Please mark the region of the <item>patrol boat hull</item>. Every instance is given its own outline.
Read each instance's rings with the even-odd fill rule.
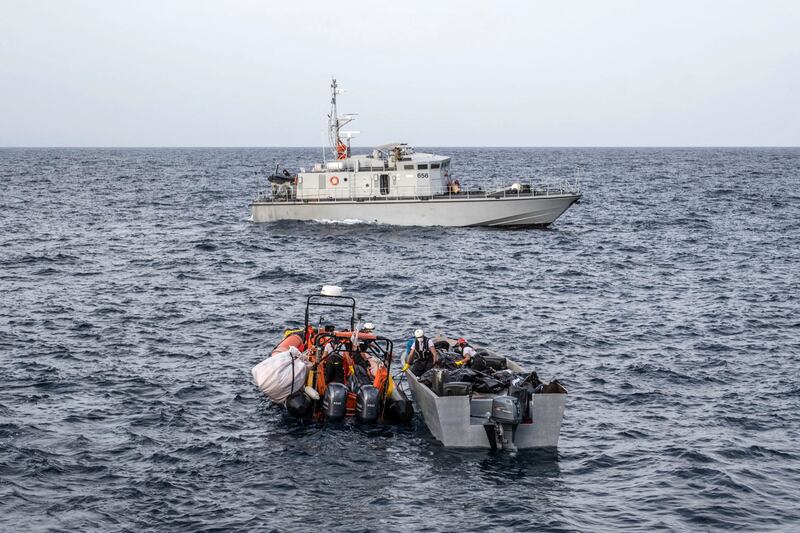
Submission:
[[[574,203],[579,200],[581,194],[563,194],[542,196],[530,195],[515,197],[485,198],[461,198],[447,197],[424,200],[416,199],[304,201],[254,201],[251,205],[251,221],[256,222],[268,222],[280,220],[331,221],[353,221],[404,226],[546,226],[553,223]]]
[[[488,418],[492,408],[492,401],[496,394],[474,394],[470,396],[438,396],[427,386],[419,382],[416,376],[410,371],[406,373],[417,409],[421,412],[427,427],[436,439],[446,447],[463,448],[494,448],[486,429]],[[538,448],[556,448],[558,443],[567,394],[532,394],[530,402],[532,423],[520,423],[514,432],[513,443],[516,450]],[[512,361],[507,359],[508,368],[516,372],[523,372],[522,368]]]

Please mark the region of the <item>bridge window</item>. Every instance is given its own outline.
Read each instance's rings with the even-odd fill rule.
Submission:
[[[440,164],[438,163],[432,163],[430,166],[431,169],[436,169],[440,168]]]
[[[428,164],[418,164],[417,169],[420,170],[427,170],[428,168]]]
[[[404,166],[404,170],[412,170],[414,169],[414,165],[412,163],[411,165],[407,164],[405,165]]]

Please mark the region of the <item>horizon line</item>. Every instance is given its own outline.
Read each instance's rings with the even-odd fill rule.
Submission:
[[[206,145],[74,145],[0,145],[0,149],[321,149],[319,145],[314,146],[292,145],[222,145],[216,146]],[[699,149],[706,148],[800,148],[800,145],[542,145],[538,146],[526,145],[432,145],[415,145],[415,147],[452,149],[453,148],[520,148],[549,149],[622,148],[638,149],[645,148],[695,148]],[[353,150],[364,149],[368,150],[375,147],[369,146],[354,147]]]

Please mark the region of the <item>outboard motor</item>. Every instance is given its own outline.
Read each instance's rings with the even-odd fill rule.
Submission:
[[[344,384],[338,383],[330,383],[327,387],[323,398],[322,411],[326,419],[336,421],[343,419],[346,413],[346,406],[347,388]]]
[[[521,421],[521,409],[519,401],[516,397],[504,395],[493,398],[492,405],[492,411],[490,417],[492,420],[503,424],[519,424]]]
[[[355,416],[357,421],[363,423],[372,423],[378,420],[379,413],[379,404],[380,394],[377,388],[372,385],[362,385],[357,392]]]
[[[513,451],[517,449],[514,443],[515,432],[517,427],[522,420],[522,411],[519,401],[516,397],[504,395],[493,398],[491,413],[489,419],[490,423],[484,426],[493,449],[497,447],[501,447]]]
[[[313,411],[313,402],[301,388],[289,395],[285,403],[288,413],[292,416],[298,418],[305,418],[311,415]]]

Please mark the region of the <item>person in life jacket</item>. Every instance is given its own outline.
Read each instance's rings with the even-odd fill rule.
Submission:
[[[459,338],[457,342],[455,347],[456,351],[462,355],[462,359],[454,363],[458,366],[468,365],[473,357],[477,354],[476,350],[470,345],[465,338]]]
[[[427,338],[422,329],[417,329],[414,333],[415,339],[407,358],[406,363],[402,370],[405,372],[413,364],[412,372],[416,375],[419,376],[432,367],[436,363],[438,356],[433,340]]]
[[[357,353],[354,358],[356,363],[366,368],[370,368],[368,348],[371,341],[359,342]],[[368,322],[360,329],[360,333],[373,334],[375,328],[374,323]]]
[[[324,351],[325,357],[324,372],[325,382],[330,383],[334,382],[341,383],[345,383],[345,375],[344,360],[340,351],[335,349],[340,345],[339,339],[333,338],[329,343],[325,345]]]

